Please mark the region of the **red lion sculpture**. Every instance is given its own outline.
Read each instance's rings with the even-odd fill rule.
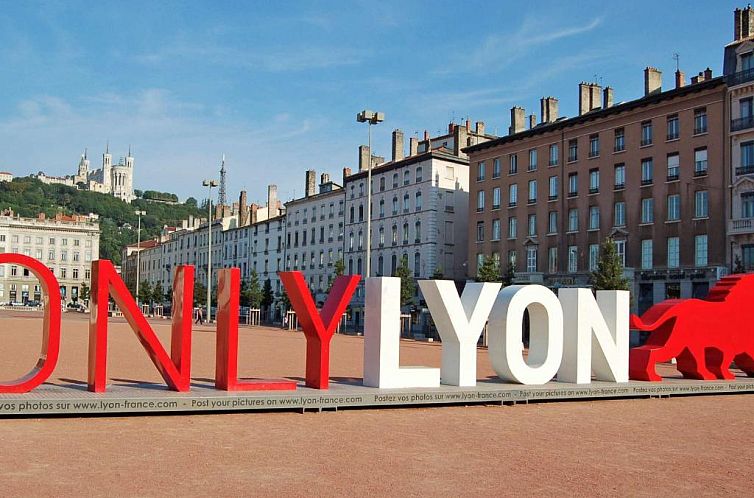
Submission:
[[[737,274],[722,278],[711,290],[705,299],[675,299],[667,300],[653,306],[640,317],[632,315],[630,320],[631,328],[651,332],[645,345],[631,349],[629,359],[629,375],[632,380],[660,381],[661,377],[655,371],[656,364],[676,358],[678,371],[686,378],[707,380],[718,379],[731,379],[735,377],[730,368],[732,361],[750,377],[754,377],[754,332],[752,328],[754,301],[754,274]]]

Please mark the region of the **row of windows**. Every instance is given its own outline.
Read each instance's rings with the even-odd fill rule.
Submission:
[[[396,215],[400,212],[407,213],[411,211],[411,204],[410,206],[411,196],[407,193],[405,193],[401,204],[397,196],[393,196],[391,205],[392,211],[392,215]],[[359,204],[358,209],[351,205],[349,212],[349,223],[362,222],[365,220],[364,206]],[[423,199],[422,192],[419,191],[414,194],[414,211],[419,213],[423,208]],[[382,218],[386,216],[385,199],[379,199],[378,217]],[[373,219],[375,217],[373,213]]]
[[[316,244],[316,228],[312,227],[310,231],[306,230],[301,231],[301,239],[299,239],[299,232],[297,231],[293,232],[293,244],[291,244],[291,235],[290,231],[287,235],[287,241],[288,247],[299,247],[299,240],[301,240],[301,246],[306,246],[308,234],[312,235],[308,240],[308,244]],[[335,236],[334,225],[330,224],[327,231],[327,242],[333,242]],[[319,232],[319,243],[325,243],[325,227],[321,225]],[[338,226],[338,240],[343,240],[343,223],[341,222]],[[267,239],[265,242],[265,250],[268,249]],[[280,239],[278,239],[278,250],[280,250]],[[256,251],[256,240],[254,250]]]
[[[419,183],[423,181],[423,177],[422,166],[415,167],[414,182]],[[411,171],[407,168],[403,173],[402,185],[409,185],[411,182]],[[395,188],[399,187],[400,180],[400,176],[397,172],[392,174],[392,187]],[[379,191],[382,192],[386,190],[386,176],[379,176]],[[362,196],[366,195],[365,190],[365,182],[360,182],[358,186],[358,196]],[[350,191],[350,199],[356,197],[356,186],[351,184]]]
[[[589,244],[588,249],[588,261],[585,269],[580,264],[580,251],[578,246],[567,246],[567,272],[576,272],[585,270],[593,271],[597,269],[600,248],[599,244]],[[694,266],[699,267],[708,266],[708,234],[702,234],[694,236]],[[667,251],[666,268],[680,268],[680,244],[679,237],[667,237],[666,242]],[[642,239],[641,244],[641,269],[654,269],[654,239]],[[526,251],[526,262],[525,267],[527,272],[539,272],[539,252],[537,246],[527,246]],[[552,273],[559,272],[558,261],[558,248],[554,246],[547,249],[547,272]],[[625,267],[626,261],[626,240],[615,240],[617,253]],[[517,255],[515,250],[509,250],[508,255],[508,261],[516,269]],[[477,268],[481,268],[485,255],[478,252],[477,257]],[[493,253],[493,258],[499,262],[500,258],[499,253]]]
[[[410,270],[412,270],[415,277],[421,277],[421,255],[417,250],[414,254],[412,266],[407,253],[403,254],[402,258],[406,263]],[[354,258],[349,258],[348,263],[348,270],[349,274],[355,274],[354,269],[358,275],[363,273],[362,257],[358,257],[354,262]],[[381,254],[377,257],[376,264],[376,276],[382,276],[386,275],[385,257]],[[393,254],[390,259],[390,266],[388,275],[395,275],[398,268],[401,262],[396,254]]]
[[[82,244],[80,239],[72,239],[64,238],[58,239],[54,237],[50,237],[47,239],[49,245],[56,245],[59,240],[61,246],[68,246],[69,239],[70,241],[71,239],[73,247],[78,247]],[[44,242],[44,237],[38,236],[34,238],[34,243],[41,246]],[[11,235],[10,238],[12,243],[19,243],[21,237],[18,235]],[[23,244],[32,244],[32,237],[27,235],[28,236],[23,236]],[[84,242],[84,246],[88,248],[92,246],[92,240],[86,239]],[[0,233],[0,242],[6,242],[6,235]]]
[[[309,252],[309,268],[313,269],[317,263],[321,269],[326,265],[331,267],[336,260],[335,257],[335,252],[331,249],[329,249],[326,257],[324,250],[320,250],[318,260],[314,251]],[[293,270],[299,270],[299,254],[293,254]],[[301,254],[301,270],[305,269],[307,265],[307,253],[305,252]],[[291,255],[287,255],[286,264],[287,269],[291,269]],[[343,255],[342,249],[338,249],[337,254],[337,260],[342,259]]]
[[[649,157],[641,160],[641,186],[651,185],[654,180],[653,158]],[[667,181],[679,181],[680,162],[678,153],[674,153],[667,156]],[[695,150],[695,163],[694,176],[702,176],[707,174],[707,147]],[[626,184],[626,173],[625,164],[620,163],[614,166],[613,186],[615,190],[625,189]],[[599,168],[592,168],[588,174],[589,183],[588,194],[595,194],[600,191],[601,177]],[[572,172],[567,175],[567,197],[576,197],[579,193],[579,172]],[[560,190],[559,179],[557,175],[549,176],[548,187],[548,200],[554,200],[558,198]],[[527,201],[530,205],[538,200],[538,180],[528,180]],[[518,184],[514,183],[508,186],[508,207],[515,207],[518,202]],[[501,187],[493,187],[492,192],[492,209],[499,209],[501,205]],[[485,208],[486,195],[484,190],[479,190],[477,194],[476,210],[481,213]]]
[[[305,225],[309,220],[313,222],[317,221],[317,207],[313,206],[311,210],[311,219],[308,215],[308,208],[304,208],[303,211],[297,210],[291,213],[290,218],[288,221],[288,226],[291,226],[291,223],[298,225],[300,220]],[[320,213],[319,219],[324,220],[326,216],[326,205],[321,203],[319,214]],[[327,215],[329,218],[333,218],[335,213],[334,208],[334,203],[329,203],[329,212]],[[338,216],[343,216],[343,211],[344,201],[340,199],[339,204]],[[302,212],[304,216],[301,216]]]
[[[672,194],[667,196],[666,205],[666,222],[677,222],[681,220],[681,200],[679,194]],[[694,193],[695,206],[694,219],[708,218],[709,214],[709,204],[708,191],[701,190]],[[642,199],[640,224],[650,224],[655,222],[655,199],[650,197]],[[622,201],[614,202],[613,213],[613,227],[623,227],[627,225],[626,203]],[[590,206],[588,210],[588,230],[596,230],[600,228],[600,206]],[[566,232],[577,232],[579,228],[579,211],[576,207],[568,210],[567,227]],[[548,216],[548,235],[557,234],[559,229],[558,211],[549,211]],[[508,239],[515,239],[518,235],[518,218],[512,215],[508,220]],[[528,214],[527,236],[537,236],[537,214]],[[501,236],[500,219],[493,219],[491,229],[491,241],[500,240]],[[485,221],[477,221],[476,238],[477,242],[485,241]],[[754,192],[746,206],[754,216]]]
[[[679,139],[681,133],[678,115],[674,114],[666,117],[667,141]],[[699,108],[694,111],[694,135],[702,134],[707,132],[707,119],[706,108]],[[651,119],[641,123],[641,146],[650,146],[653,142],[653,123]],[[621,127],[614,129],[613,144],[613,152],[617,153],[625,150],[625,128]],[[601,150],[599,134],[591,134],[589,138],[588,158],[599,157]],[[568,140],[568,151],[567,162],[574,162],[578,160],[579,154],[579,147],[578,138]],[[548,166],[557,166],[559,162],[559,145],[555,143],[548,146]],[[538,153],[536,147],[528,150],[528,158],[527,171],[535,171],[538,167]],[[508,174],[516,174],[519,168],[517,152],[508,156],[509,167]],[[477,164],[477,181],[484,181],[487,176],[487,163],[483,161]],[[500,158],[494,158],[492,162],[492,178],[499,178],[501,174],[501,167]]]
[[[409,229],[410,225],[407,221],[402,225],[401,236],[399,240],[399,228],[397,224],[392,225],[390,233],[390,244],[397,245],[400,239],[404,245],[410,243],[410,233]],[[353,251],[356,247],[359,250],[363,249],[364,240],[363,231],[360,230],[355,238],[353,232],[349,233],[348,242],[348,250]],[[422,227],[421,221],[417,220],[414,224],[413,236],[414,234],[413,243],[421,243]],[[386,245],[386,235],[384,226],[380,226],[378,230],[378,243],[381,248]]]
[[[0,278],[3,278],[7,276],[14,277],[20,276],[27,277],[31,276],[29,269],[10,264],[10,271],[6,274],[6,265],[0,265]],[[89,281],[91,274],[90,269],[86,268],[82,273],[79,268],[70,268],[70,278],[75,280],[80,278],[83,273],[84,280]],[[69,268],[63,267],[57,269],[53,266],[48,266],[48,269],[56,276],[64,279],[68,278],[69,272]]]

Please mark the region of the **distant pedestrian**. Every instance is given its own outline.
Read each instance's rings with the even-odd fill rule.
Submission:
[[[198,324],[203,324],[203,311],[201,307],[198,307],[196,311],[196,319],[195,323]]]

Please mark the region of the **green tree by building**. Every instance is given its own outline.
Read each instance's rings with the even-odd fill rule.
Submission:
[[[617,252],[617,248],[613,239],[608,237],[603,242],[600,249],[600,255],[596,271],[592,272],[592,285],[595,290],[629,290],[628,281],[625,277],[623,265]]]
[[[503,286],[509,286],[513,284],[515,279],[515,264],[513,261],[509,261],[507,265],[506,270],[502,276],[502,282]]]
[[[147,304],[151,302],[153,297],[152,287],[148,281],[142,281],[139,287],[138,298],[140,304]]]
[[[342,258],[335,262],[334,267],[334,272],[330,276],[328,282],[327,293],[329,294],[334,281],[338,276],[342,276],[345,271],[345,264]]]
[[[274,301],[274,295],[271,284],[271,280],[269,278],[264,281],[262,292],[261,306],[266,309],[269,309],[272,305]]]
[[[152,291],[152,295],[151,300],[155,303],[161,305],[165,302],[165,293],[162,286],[161,282],[157,281],[154,285]]]
[[[411,304],[414,302],[414,298],[416,291],[416,283],[409,269],[407,256],[404,256],[401,260],[400,264],[397,269],[394,276],[401,278],[401,293],[400,298],[401,306],[406,306]]]
[[[485,256],[482,264],[478,269],[476,279],[477,282],[501,282],[500,270],[500,266],[497,260],[491,256]]]

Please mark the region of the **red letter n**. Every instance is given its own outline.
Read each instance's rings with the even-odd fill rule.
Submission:
[[[107,379],[108,297],[112,297],[168,386],[172,390],[184,392],[189,390],[190,383],[192,310],[193,300],[194,270],[193,266],[177,266],[173,286],[171,353],[169,357],[165,350],[110,261],[105,259],[92,262],[92,276],[91,311],[89,330],[89,352],[88,385],[89,390],[95,392],[105,392]]]
[[[360,275],[343,275],[336,278],[320,315],[318,312],[302,273],[297,271],[278,273],[284,286],[299,323],[302,327],[307,342],[306,365],[306,386],[319,389],[327,389],[329,385],[329,355],[331,339],[340,320],[359,282]]]

